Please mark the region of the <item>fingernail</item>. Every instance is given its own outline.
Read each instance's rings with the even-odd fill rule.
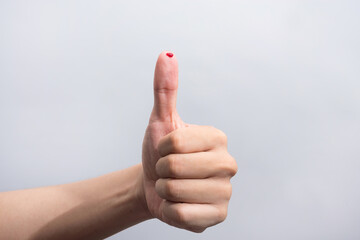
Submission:
[[[170,53],[166,53],[167,56],[171,58],[172,56],[173,58],[173,53],[172,53],[168,52]]]

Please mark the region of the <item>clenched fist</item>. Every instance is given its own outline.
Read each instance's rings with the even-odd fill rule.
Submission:
[[[223,132],[213,127],[187,124],[182,121],[176,110],[176,100],[178,84],[178,66],[176,58],[172,53],[162,52],[157,60],[154,77],[154,105],[146,131],[143,143],[142,159],[143,167],[143,188],[148,209],[151,215],[171,225],[195,232],[202,232],[208,227],[221,222],[226,218],[228,205],[231,195],[231,187],[230,178],[236,174],[237,165],[234,159],[227,151],[227,138]]]
[[[178,71],[176,58],[172,53],[162,52],[159,57],[156,65],[154,81],[154,105],[144,139],[142,153],[142,164],[137,164],[131,167],[86,180],[54,186],[6,192],[0,192],[0,239],[83,239],[92,240],[103,239],[136,224],[155,217],[168,224],[195,232],[202,232],[208,227],[216,224],[226,219],[228,204],[231,194],[230,178],[235,175],[237,168],[236,162],[227,151],[227,142],[225,134],[213,127],[192,125],[184,123],[176,112],[176,97],[178,85]]]

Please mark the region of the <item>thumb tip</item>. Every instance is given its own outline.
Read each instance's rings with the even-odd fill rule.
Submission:
[[[178,66],[177,59],[175,55],[172,51],[162,51],[159,55],[157,61],[156,66],[161,66],[169,68],[167,69],[172,69],[176,68],[176,72]]]
[[[162,51],[159,56],[156,64],[154,76],[154,110],[152,115],[159,119],[164,119],[171,118],[171,116],[176,110],[176,98],[178,86],[178,64],[175,56],[172,52],[168,51]]]
[[[154,89],[157,90],[162,89],[175,90],[177,89],[178,81],[178,63],[176,57],[174,53],[170,51],[164,51],[159,54],[156,64],[154,78]]]
[[[165,50],[160,53],[158,58],[160,59],[161,58],[168,58],[172,59],[170,58],[175,58],[175,56],[173,52],[171,51]]]

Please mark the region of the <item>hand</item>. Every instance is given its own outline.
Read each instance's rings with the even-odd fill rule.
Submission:
[[[190,125],[183,122],[176,111],[176,99],[178,84],[178,70],[176,57],[163,51],[159,57],[155,68],[154,85],[154,105],[144,139],[142,156],[143,166],[143,188],[148,209],[151,215],[173,226],[186,229],[195,232],[202,232],[208,227],[223,221],[227,215],[227,209],[231,194],[230,178],[236,174],[237,168],[235,160],[227,151],[227,142],[226,135],[215,127]]]

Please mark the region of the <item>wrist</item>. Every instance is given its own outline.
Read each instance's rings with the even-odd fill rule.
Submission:
[[[135,196],[134,197],[136,204],[139,208],[143,212],[146,219],[147,220],[153,218],[153,217],[148,208],[147,202],[146,199],[144,187],[143,172],[143,168],[141,163],[135,166],[136,167],[138,172],[136,181],[136,185],[134,189]]]

